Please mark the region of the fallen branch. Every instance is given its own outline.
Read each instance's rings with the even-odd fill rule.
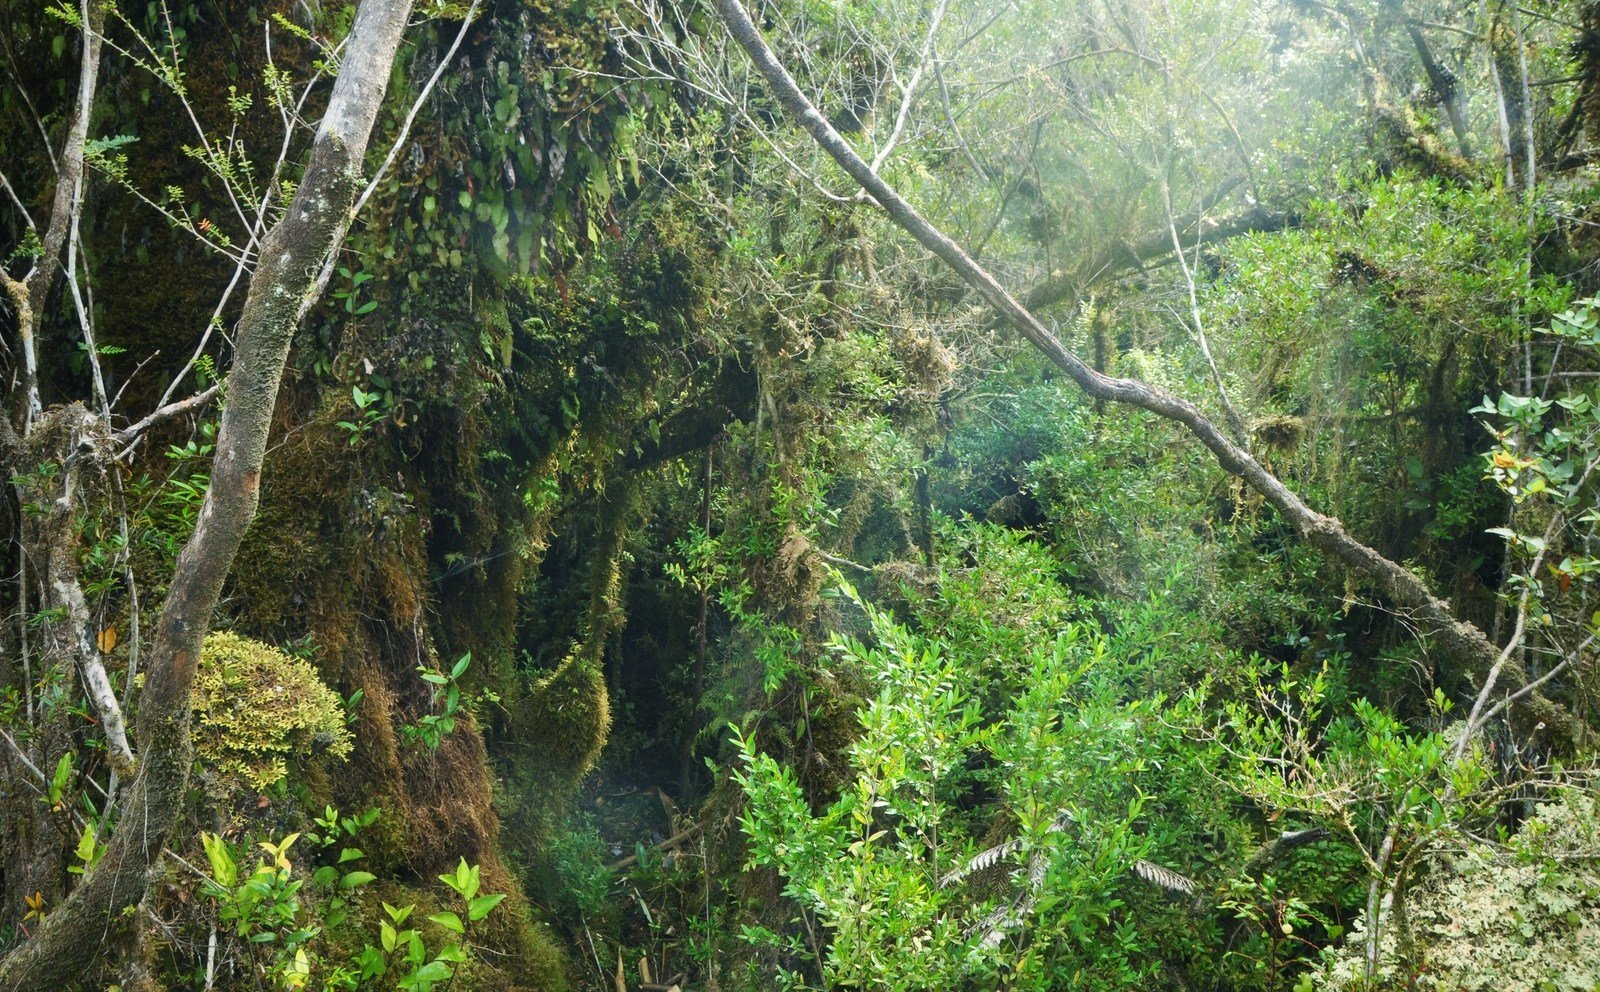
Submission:
[[[701,824],[697,823],[652,846],[649,850],[659,852],[673,849],[701,834],[703,828]],[[617,872],[633,867],[639,860],[638,852],[607,865],[607,870],[611,872]]]

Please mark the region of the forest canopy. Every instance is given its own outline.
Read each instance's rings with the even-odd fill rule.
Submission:
[[[0,0],[0,922],[0,990],[516,990],[1480,990],[1588,992],[1600,986],[1600,706],[1600,2],[1406,0],[989,0],[355,0]]]

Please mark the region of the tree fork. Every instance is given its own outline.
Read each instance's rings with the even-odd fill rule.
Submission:
[[[121,822],[103,857],[60,906],[54,907],[33,938],[0,961],[0,992],[50,992],[69,987],[98,953],[120,913],[143,898],[149,874],[180,811],[191,765],[190,712],[196,665],[212,612],[258,503],[260,477],[273,410],[294,329],[321,291],[317,275],[344,237],[359,188],[362,163],[412,5],[411,0],[361,0],[325,115],[315,137],[303,179],[283,218],[265,236],[238,326],[236,352],[216,444],[211,479],[196,526],[177,563],[153,647],[138,722],[141,767],[127,794]]]
[[[1500,660],[1500,652],[1478,627],[1462,619],[1416,575],[1350,535],[1338,519],[1317,512],[1222,431],[1195,404],[1146,383],[1104,375],[1082,361],[955,242],[927,220],[863,160],[809,100],[775,56],[739,0],[716,0],[716,5],[733,38],[743,48],[780,103],[821,148],[874,198],[890,219],[960,275],[1025,338],[1092,398],[1135,406],[1182,425],[1210,451],[1223,469],[1245,481],[1292,523],[1301,536],[1325,555],[1372,582],[1392,603],[1412,611],[1446,653],[1470,663],[1485,678]],[[1587,738],[1586,728],[1567,709],[1536,693],[1527,701],[1533,717],[1574,742]],[[1527,685],[1526,671],[1512,659],[1501,671],[1500,678],[1510,692]]]

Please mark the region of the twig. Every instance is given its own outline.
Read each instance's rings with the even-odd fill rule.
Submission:
[[[700,834],[703,829],[703,824],[696,823],[651,847],[650,851],[662,851],[669,850],[678,846]],[[607,870],[613,872],[621,871],[631,867],[639,861],[638,852],[607,865]]]
[[[1238,443],[1248,448],[1249,433],[1244,421],[1229,397],[1225,383],[1208,344],[1204,329],[1193,271],[1185,256],[1173,209],[1168,181],[1163,175],[1161,187],[1173,249],[1186,283],[1195,340],[1211,372],[1226,417]],[[1195,249],[1198,257],[1203,225],[1197,223]]]
[[[873,574],[872,568],[841,557],[830,554],[819,549],[815,549],[817,554],[824,562],[837,567],[848,568],[867,575]]]

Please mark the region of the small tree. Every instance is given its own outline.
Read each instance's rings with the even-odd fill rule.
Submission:
[[[412,7],[411,0],[362,0],[342,49],[326,109],[291,199],[277,179],[289,171],[289,133],[272,179],[249,204],[228,189],[243,225],[242,244],[215,239],[206,224],[193,224],[198,234],[220,244],[237,265],[216,312],[222,314],[235,285],[245,286],[209,481],[192,532],[177,561],[146,664],[146,680],[139,701],[137,749],[127,745],[121,709],[96,658],[95,638],[79,584],[71,520],[81,479],[156,422],[198,407],[218,393],[217,387],[165,405],[119,431],[113,428],[110,402],[95,357],[92,311],[83,301],[79,232],[84,210],[87,168],[110,149],[88,137],[102,95],[97,91],[108,19],[120,16],[112,4],[86,0],[53,11],[81,32],[82,55],[72,120],[56,160],[55,194],[42,230],[12,256],[31,266],[19,277],[1,271],[23,367],[0,423],[0,458],[13,475],[28,475],[18,487],[25,499],[41,507],[19,535],[23,560],[44,563],[34,607],[48,618],[44,638],[31,647],[45,668],[76,665],[88,688],[115,755],[115,768],[133,780],[118,798],[124,827],[65,900],[48,914],[30,939],[0,962],[0,990],[66,988],[96,955],[109,923],[144,895],[148,876],[178,813],[191,767],[190,711],[197,662],[224,581],[256,508],[271,417],[293,331],[319,298],[358,204],[365,154]],[[41,318],[58,281],[66,284],[93,368],[93,395],[88,402],[45,410],[39,397]],[[175,45],[167,56],[156,46],[129,54],[183,96],[183,77]],[[212,170],[228,170],[233,143],[210,141],[202,132],[200,155]],[[12,200],[32,232],[40,231],[15,194]]]

